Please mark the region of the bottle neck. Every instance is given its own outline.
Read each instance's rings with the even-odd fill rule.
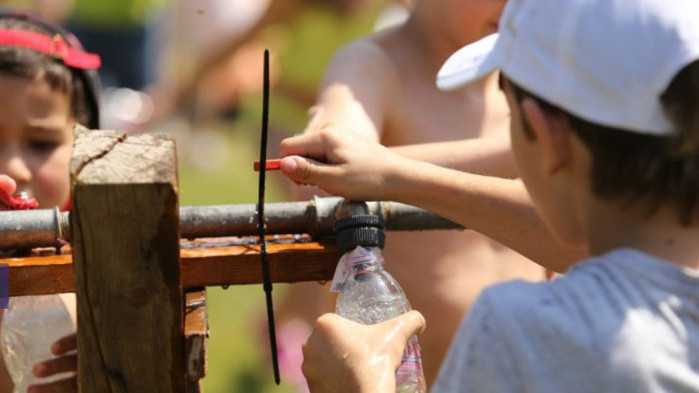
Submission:
[[[378,271],[383,270],[384,261],[382,256],[381,249],[377,247],[371,247],[365,248],[360,246],[349,252],[348,258],[346,260],[347,269],[354,274],[377,272]]]

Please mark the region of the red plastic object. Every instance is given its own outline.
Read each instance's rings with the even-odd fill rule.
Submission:
[[[34,198],[22,198],[9,195],[2,191],[0,191],[0,201],[8,207],[13,210],[25,210],[34,209],[39,206],[38,201]]]
[[[281,159],[273,159],[269,160],[266,160],[265,169],[269,171],[272,170],[280,170],[281,166]],[[259,171],[260,169],[260,163],[259,161],[255,161],[253,167],[254,171]]]

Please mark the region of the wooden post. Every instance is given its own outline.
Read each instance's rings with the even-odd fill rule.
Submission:
[[[76,130],[75,148],[71,165],[71,177],[73,189],[73,206],[71,216],[75,286],[78,303],[78,349],[79,391],[84,393],[125,392],[185,392],[184,330],[183,307],[185,301],[180,282],[177,183],[177,172],[174,142],[166,136],[152,135],[127,136],[119,132]]]

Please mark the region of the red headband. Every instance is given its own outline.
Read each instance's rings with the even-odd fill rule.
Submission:
[[[70,46],[61,35],[57,34],[52,37],[41,33],[23,30],[4,29],[0,29],[0,46],[16,46],[34,50],[60,60],[69,67],[80,69],[99,69],[101,62],[99,55],[89,53]]]

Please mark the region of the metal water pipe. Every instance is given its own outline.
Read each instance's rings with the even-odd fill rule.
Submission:
[[[341,198],[334,197],[324,198],[315,197],[309,201],[293,202],[268,203],[265,208],[267,234],[309,234],[315,238],[320,238],[334,235],[332,229],[337,220],[348,213],[342,211],[350,206],[354,209],[361,209],[363,214],[380,215],[383,219],[387,231],[457,230],[465,228],[448,220],[422,209],[395,202],[363,202],[358,205],[354,202],[348,204]],[[69,212],[61,212],[56,209],[8,211],[0,212],[0,249],[9,249],[39,247],[51,247],[70,241]],[[233,236],[256,236],[256,204],[239,204],[234,205],[200,206],[184,206],[180,208],[180,232],[182,237],[187,239]]]

